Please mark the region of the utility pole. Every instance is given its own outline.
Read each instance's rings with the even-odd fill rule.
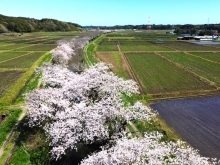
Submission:
[[[147,28],[149,30],[151,30],[150,17],[149,15]]]

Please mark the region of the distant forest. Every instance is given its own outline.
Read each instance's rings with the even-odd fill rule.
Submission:
[[[27,32],[33,32],[46,31],[50,32],[57,31],[77,31],[83,29],[81,28],[88,29],[106,29],[110,30],[119,29],[131,29],[144,30],[148,29],[149,25],[127,25],[105,26],[85,26],[83,27],[78,24],[69,22],[57,21],[59,20],[45,18],[40,20],[32,18],[20,17],[15,17],[5,16],[0,14],[0,33],[13,32],[20,32],[18,33]],[[149,27],[153,30],[171,30],[177,35],[182,33],[189,34],[210,35],[218,33],[219,35],[220,31],[220,24],[205,24],[195,25],[191,24],[179,25],[171,25],[169,24],[165,25],[161,24],[155,25],[157,24],[153,24]]]
[[[216,32],[220,33],[220,24],[208,24],[194,25],[190,24],[180,25],[169,25],[171,24],[165,25],[161,24],[157,25],[153,24],[154,25],[150,25],[151,29],[154,30],[172,30],[177,34],[186,33],[190,34],[201,33],[201,35],[210,35],[215,33]],[[127,25],[119,26],[121,25],[118,25],[114,26],[84,26],[84,28],[91,29],[97,29],[95,28],[102,29],[107,29],[111,30],[118,29],[130,29],[145,30],[149,28],[149,26],[147,25]]]
[[[76,23],[64,22],[53,19],[43,19],[39,20],[32,18],[19,17],[15,17],[5,16],[0,14],[0,33],[13,32],[20,32],[18,33],[27,32],[33,32],[46,31],[50,32],[57,31],[76,31],[81,29],[82,27]]]

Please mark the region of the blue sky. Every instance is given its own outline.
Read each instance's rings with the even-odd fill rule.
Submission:
[[[199,24],[216,23],[220,23],[219,10],[220,12],[220,0],[0,0],[0,14],[17,17],[18,16],[34,18],[38,19],[47,18],[51,18],[63,21],[77,23],[83,26],[90,25],[104,26],[125,25],[129,24],[134,25],[148,24],[148,19],[150,16],[150,24]]]

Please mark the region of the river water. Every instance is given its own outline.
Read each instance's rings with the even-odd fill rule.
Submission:
[[[199,152],[202,156],[216,158],[220,159],[220,96],[214,96],[210,97],[189,98],[170,100],[161,101],[150,105],[152,109],[157,111],[162,118],[182,136],[184,140],[188,142],[194,148],[199,150]]]

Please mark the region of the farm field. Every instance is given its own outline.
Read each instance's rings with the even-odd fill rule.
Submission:
[[[56,41],[63,39],[71,39],[75,37],[78,33],[64,32],[52,32],[44,33],[41,32],[37,33],[28,33],[21,35],[12,36],[8,35],[1,35],[0,38],[0,100],[10,87],[27,71],[28,71],[31,66],[41,57],[46,53],[53,49],[57,47]]]
[[[207,60],[210,60],[211,62],[220,63],[220,53],[210,52],[187,52],[191,54]]]
[[[163,43],[160,44],[166,46],[179,51],[220,51],[220,48],[215,47],[208,45],[199,45],[188,42],[180,41],[181,42],[175,41],[167,41]]]
[[[111,70],[121,77],[125,78],[129,78],[129,74],[124,70],[126,70],[126,66],[125,65],[122,61],[123,59],[121,58],[119,53],[117,52],[109,52],[107,56],[106,56],[105,52],[104,54],[100,53],[98,53],[96,54],[98,58],[102,61],[108,61],[108,63],[111,63],[114,67],[111,68]]]
[[[220,145],[219,141],[220,129],[219,125],[220,111],[219,112],[220,104],[220,96],[214,96],[212,97],[180,99],[163,101],[151,104],[151,108],[157,111],[162,118],[182,136],[184,140],[188,141],[194,148],[198,149],[203,156],[209,157],[216,158],[220,159]]]
[[[191,91],[202,90],[209,90],[213,89],[212,87],[197,79],[183,70],[170,63],[165,61],[159,56],[158,56],[154,53],[125,53],[125,55],[128,60],[130,65],[141,85],[141,86],[145,93],[158,94],[168,92],[168,93],[175,92],[186,93]]]
[[[0,52],[0,63],[4,62],[3,61],[12,59],[20,56],[23,55],[27,54],[29,52],[18,52],[10,51],[6,51],[4,52]]]
[[[220,93],[220,76],[218,73],[220,69],[220,47],[216,47],[209,45],[200,45],[185,41],[178,41],[176,36],[164,33],[165,31],[122,31],[118,32],[107,34],[99,44],[96,50],[98,58],[110,63],[113,61],[113,55],[109,60],[109,53],[115,53],[120,52],[119,54],[125,58],[121,63],[125,62],[128,67],[124,67],[130,76],[132,78],[139,83],[139,85],[142,90],[144,95],[152,96],[152,98],[180,97],[187,96],[213,94]]]
[[[10,87],[22,74],[22,72],[18,71],[0,71],[0,96],[1,98],[4,94]]]
[[[172,51],[173,49],[161,46],[161,45],[148,42],[144,41],[129,41],[131,42],[120,41],[119,44],[122,51]]]
[[[152,109],[158,112],[159,114],[167,123],[170,126],[180,134],[182,138],[195,148],[200,150],[200,154],[204,156],[220,159],[220,148],[219,141],[220,131],[218,127],[219,123],[220,96],[220,49],[219,45],[199,45],[184,41],[176,41],[177,36],[168,35],[161,31],[156,32],[142,31],[125,31],[108,34],[98,46],[96,54],[98,58],[108,63],[112,63],[114,72],[117,73],[117,70],[122,70],[118,66],[126,65],[123,70],[133,79],[138,83],[142,93],[143,99],[146,97]],[[109,45],[114,46],[114,41],[118,51],[109,51],[104,47]],[[120,65],[116,63],[117,58],[113,55],[118,53],[121,57]],[[103,51],[99,51],[101,46]],[[208,95],[214,95],[213,97]]]
[[[22,56],[20,56],[16,58],[8,60],[4,62],[1,62],[0,64],[0,68],[14,68],[16,71],[16,68],[28,68],[38,59],[46,52],[29,52],[31,53],[25,54]]]
[[[45,33],[29,33],[21,35],[12,35],[8,34],[4,35],[0,35],[0,133],[0,164],[6,164],[6,161],[10,159],[11,154],[13,154],[15,146],[15,140],[18,139],[19,133],[17,126],[20,120],[26,115],[26,111],[23,107],[24,96],[22,95],[25,93],[36,88],[39,84],[39,79],[40,75],[34,75],[35,68],[42,64],[42,62],[51,60],[51,57],[49,51],[57,47],[57,40],[67,39],[68,40],[73,38],[80,33],[63,32],[57,33]]]
[[[220,78],[219,73],[220,67],[220,63],[215,63],[215,61],[207,60],[204,58],[202,59],[192,55],[184,53],[168,53],[170,54],[164,53],[160,53],[161,55],[175,63],[182,65],[183,67],[200,76],[205,78],[205,79],[209,80],[217,85],[218,88],[220,85]]]
[[[101,41],[99,44],[97,51],[117,51],[118,50],[116,45],[117,43],[117,41]]]

